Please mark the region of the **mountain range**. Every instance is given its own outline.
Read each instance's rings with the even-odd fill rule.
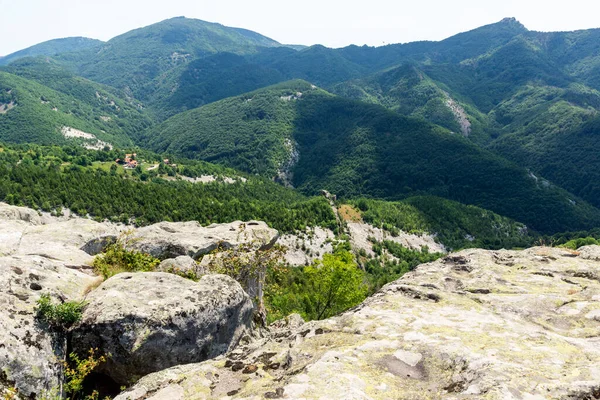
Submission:
[[[0,140],[9,143],[35,143],[45,145],[81,144],[91,148],[137,148],[214,163],[286,185],[305,195],[314,195],[325,189],[347,200],[365,197],[394,202],[416,196],[434,196],[481,207],[525,224],[531,229],[544,234],[592,229],[600,225],[600,54],[600,29],[570,32],[545,33],[530,31],[512,17],[441,41],[386,45],[381,47],[355,46],[333,49],[318,45],[309,47],[285,45],[252,31],[180,17],[128,32],[105,42],[83,38],[57,39],[0,58]]]

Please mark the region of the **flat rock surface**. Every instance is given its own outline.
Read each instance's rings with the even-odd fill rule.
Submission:
[[[159,265],[156,270],[159,272],[165,272],[181,274],[188,274],[192,276],[200,276],[204,274],[205,270],[192,258],[188,256],[177,256],[179,257],[166,259],[162,261]]]
[[[197,282],[167,273],[122,273],[109,278],[86,297],[87,305],[81,321],[72,333],[72,345],[75,352],[84,354],[91,348],[98,348],[111,357],[101,371],[120,384],[126,384],[146,374],[176,365],[202,361],[225,353],[236,345],[241,337],[251,326],[253,308],[251,300],[236,281],[226,275],[205,275]]]
[[[24,207],[18,207],[0,203],[0,256],[13,255],[38,255],[53,260],[60,261],[73,266],[89,266],[93,261],[93,256],[89,254],[91,249],[98,250],[100,246],[91,244],[102,242],[104,238],[115,238],[127,232],[130,239],[128,248],[150,254],[163,260],[180,256],[188,256],[197,259],[221,246],[227,248],[243,245],[253,249],[270,247],[278,240],[278,232],[263,222],[252,221],[246,222],[237,221],[225,224],[215,224],[205,227],[194,221],[184,222],[163,222],[137,229],[127,226],[109,223],[100,223],[89,219],[77,217],[66,217],[58,218],[49,216]]]
[[[42,214],[28,208],[12,206],[0,202],[0,256],[4,255],[27,256],[35,255],[61,262],[74,266],[86,266],[92,263],[94,258],[81,249],[86,243],[99,237],[108,235],[117,236],[124,229],[118,225],[106,223],[99,223],[92,220],[77,217],[69,218],[57,218]]]
[[[174,223],[168,222],[163,222],[137,229],[133,234],[130,248],[147,253],[161,259],[173,258],[186,255],[196,259],[214,250],[219,246],[226,248],[236,247],[242,244],[247,244],[255,248],[261,248],[271,246],[276,242],[278,235],[276,230],[268,227],[267,223],[255,221],[244,222],[238,221],[227,224],[214,224],[204,227],[195,221]]]
[[[524,251],[499,251],[467,250],[419,267],[399,280],[390,284],[356,308],[334,318],[293,327],[274,328],[269,338],[238,348],[226,356],[202,363],[179,366],[146,376],[130,389],[118,396],[116,400],[233,398],[238,399],[282,398],[287,399],[563,399],[595,399],[600,393],[600,262],[583,258],[570,251],[548,248],[534,248]]]

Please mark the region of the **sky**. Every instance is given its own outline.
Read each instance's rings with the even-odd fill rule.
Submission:
[[[529,29],[540,31],[563,31],[600,27],[600,0],[451,0],[347,0],[343,1],[313,0],[210,0],[0,0],[0,55],[5,55],[50,39],[73,36],[81,36],[106,40],[130,30],[176,16],[184,16],[253,30],[285,44],[322,44],[329,47],[342,47],[351,44],[377,46],[392,43],[404,43],[419,40],[439,40],[487,24],[496,22],[505,17],[515,17]]]

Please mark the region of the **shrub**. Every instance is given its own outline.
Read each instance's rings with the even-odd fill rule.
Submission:
[[[154,271],[160,262],[160,260],[148,254],[127,250],[126,245],[131,241],[126,234],[115,243],[108,246],[105,250],[103,254],[99,255],[94,259],[93,266],[95,272],[107,279],[119,273],[126,272],[149,272]]]
[[[79,358],[76,353],[70,353],[69,358],[70,362],[64,361],[65,390],[71,400],[72,399],[97,400],[99,396],[98,392],[95,391],[88,395],[82,395],[84,388],[84,379],[97,368],[101,364],[107,361],[106,355],[98,355],[98,349],[90,349],[88,352],[88,357],[83,359]]]
[[[223,251],[220,247],[212,253],[212,257],[207,267],[211,273],[224,274],[231,277],[240,283],[245,291],[252,297],[254,302],[257,307],[258,315],[263,322],[267,322],[267,310],[264,303],[264,295],[267,270],[273,268],[280,268],[283,261],[283,257],[286,249],[282,246],[276,245],[269,249],[255,250],[256,244],[251,243]]]
[[[82,316],[82,312],[86,302],[66,302],[59,304],[54,304],[49,294],[43,294],[37,302],[36,313],[36,318],[41,321],[47,323],[51,328],[65,330],[69,328],[80,320]]]
[[[572,250],[576,250],[581,247],[589,245],[599,245],[600,241],[592,237],[584,237],[586,238],[581,238],[573,239],[560,246],[561,247],[567,248]]]
[[[358,304],[365,299],[368,292],[368,287],[365,283],[365,274],[357,265],[352,254],[339,246],[333,254],[324,254],[323,259],[303,268],[286,268],[270,269],[267,274],[266,297],[267,308],[270,313],[269,321],[284,317],[295,312],[300,314],[307,320],[324,319],[342,312]]]
[[[201,276],[195,272],[190,270],[186,271],[183,271],[179,269],[174,267],[169,267],[171,268],[167,268],[164,272],[176,275],[186,279],[188,279],[196,282],[200,280]]]

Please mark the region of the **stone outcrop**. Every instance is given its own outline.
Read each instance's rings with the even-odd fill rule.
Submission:
[[[319,227],[315,227],[304,232],[298,232],[294,234],[290,234],[282,235],[277,242],[287,248],[284,256],[285,262],[292,266],[302,266],[307,265],[320,258],[325,254],[334,252],[332,243],[335,238],[335,234],[330,230]]]
[[[82,353],[95,346],[112,357],[99,371],[121,385],[142,378],[116,399],[147,399],[262,398],[395,399],[559,399],[576,400],[600,398],[600,246],[585,246],[576,251],[548,248],[535,248],[523,251],[466,250],[422,266],[390,284],[356,308],[329,320],[305,323],[296,315],[271,326],[268,336],[254,341],[241,340],[250,325],[253,313],[251,299],[231,278],[207,274],[198,283],[167,273],[120,274],[99,285],[89,266],[94,255],[129,228],[67,216],[59,218],[0,203],[0,394],[16,386],[22,399],[51,392],[60,386],[61,363],[66,351],[64,335],[51,332],[34,318],[35,303],[43,293],[50,293],[55,301],[89,301],[82,323],[72,333],[72,349]],[[243,251],[272,246],[278,233],[259,222],[235,223],[202,227],[195,223],[164,223],[132,230],[130,245],[165,259],[160,268],[168,271],[173,267],[204,272],[196,260],[217,247],[241,247]],[[418,242],[407,242],[408,247],[422,245]],[[434,250],[429,238],[423,240]]]
[[[347,222],[348,232],[352,248],[357,251],[364,250],[368,256],[375,256],[370,238],[380,242],[387,240],[398,243],[404,247],[410,249],[420,251],[423,247],[427,247],[431,253],[446,253],[445,247],[439,243],[435,242],[435,238],[431,235],[424,234],[420,235],[411,234],[401,231],[395,236],[384,230],[362,222]]]
[[[578,249],[577,251],[580,255],[581,258],[590,260],[599,261],[600,261],[600,246],[594,246],[596,245],[592,246],[584,246]]]
[[[337,399],[595,399],[600,393],[600,263],[567,250],[547,248],[535,248],[523,251],[499,251],[467,250],[421,266],[392,283],[354,309],[328,320],[273,328],[269,338],[239,347],[228,355],[202,363],[179,366],[146,376],[130,389],[118,396],[116,400],[234,398]]]
[[[65,348],[64,344],[65,338],[58,334],[50,332],[46,327],[39,324],[34,317],[36,302],[42,293],[49,293],[56,302],[82,299],[85,291],[95,282],[95,278],[81,272],[66,267],[64,263],[36,255],[30,256],[0,256],[0,393],[8,387],[15,387],[22,396],[40,395],[45,392],[50,393],[60,387],[62,366],[61,361],[64,357]]]
[[[239,246],[243,244],[253,246],[257,248],[267,248],[273,245],[277,240],[278,235],[277,231],[269,227],[263,222],[252,221],[246,222],[237,221],[227,224],[214,224],[203,228],[199,223],[192,221],[175,223],[163,222],[146,227],[139,228],[133,233],[130,248],[147,253],[161,259],[173,258],[185,255],[197,259],[219,247],[230,248]]]
[[[205,269],[198,263],[192,258],[188,256],[177,256],[179,257],[167,259],[162,261],[157,268],[157,271],[161,272],[165,272],[174,273],[192,276],[200,276],[206,273]]]
[[[87,219],[71,216],[68,212],[62,217],[55,217],[26,208],[0,203],[0,398],[8,388],[16,388],[21,396],[48,394],[60,387],[61,363],[65,356],[65,339],[38,323],[34,317],[34,309],[41,294],[50,293],[56,301],[84,301],[86,293],[99,283],[91,268],[93,257],[127,231],[138,239],[138,246],[167,250],[157,253],[165,258],[170,255],[169,248],[183,248],[183,254],[199,255],[220,245],[256,247],[269,246],[277,239],[277,231],[268,228],[266,224],[253,222],[216,225],[204,228],[195,223],[165,223],[138,229],[110,223],[100,223]],[[246,326],[249,301],[231,279],[204,277],[199,285],[170,274],[163,282],[184,281],[181,287],[172,286],[173,292],[178,294],[189,293],[203,294],[207,298],[197,303],[207,309],[206,316],[188,324],[193,328],[203,321],[208,324],[205,329],[188,335],[210,333],[210,318],[218,318],[219,312],[229,312],[237,307],[241,315],[219,325],[219,332],[197,340],[204,340],[206,355],[198,358],[192,352],[187,362],[197,361],[224,351],[238,339],[239,333],[230,333],[236,323]],[[183,299],[160,290],[157,282],[155,288],[124,284],[121,288],[124,293],[132,292],[142,296],[141,289],[147,290],[148,304],[140,309],[147,311],[155,307],[165,307],[155,296],[182,300],[175,306],[164,309],[164,318],[186,322],[185,317],[169,313],[193,306],[194,297]],[[181,269],[186,263],[198,276],[203,272],[195,261],[187,256],[164,261],[163,267],[168,270],[168,265],[174,265]],[[172,363],[160,361],[151,368],[165,368]],[[104,315],[99,319],[116,317],[103,309]],[[185,284],[195,285],[201,289],[185,289]],[[95,299],[98,293],[94,291],[89,297]],[[209,295],[220,288],[221,294]],[[157,369],[149,369],[139,373],[147,373]],[[150,319],[158,313],[145,316]],[[152,247],[153,241],[160,245]],[[235,286],[235,290],[226,287]]]
[[[112,224],[105,224],[82,218],[55,218],[48,215],[40,215],[36,211],[26,208],[12,206],[0,203],[0,256],[6,256],[10,255],[21,256],[37,255],[48,259],[66,263],[72,266],[82,266],[89,265],[93,259],[88,253],[81,249],[90,241],[105,235],[118,235],[120,228]]]
[[[136,229],[121,225],[109,223],[99,223],[88,219],[76,217],[58,218],[41,214],[28,208],[11,206],[0,202],[0,256],[15,255],[38,255],[52,260],[61,261],[73,266],[83,266],[90,265],[94,256],[123,234],[128,233],[128,246],[132,249],[150,254],[163,260],[180,256],[188,256],[197,259],[219,247],[230,248],[243,245],[252,248],[268,248],[277,241],[278,232],[262,222],[253,221],[243,222],[238,221],[226,224],[214,224],[204,228],[198,222],[164,222]]]
[[[253,310],[252,301],[236,281],[226,275],[204,275],[198,283],[169,273],[123,273],[110,278],[89,294],[82,320],[72,333],[72,348],[83,355],[91,348],[97,348],[110,355],[109,361],[102,367],[101,372],[109,376],[119,384],[128,384],[146,374],[173,366],[206,360],[224,353],[234,347],[251,325]]]

